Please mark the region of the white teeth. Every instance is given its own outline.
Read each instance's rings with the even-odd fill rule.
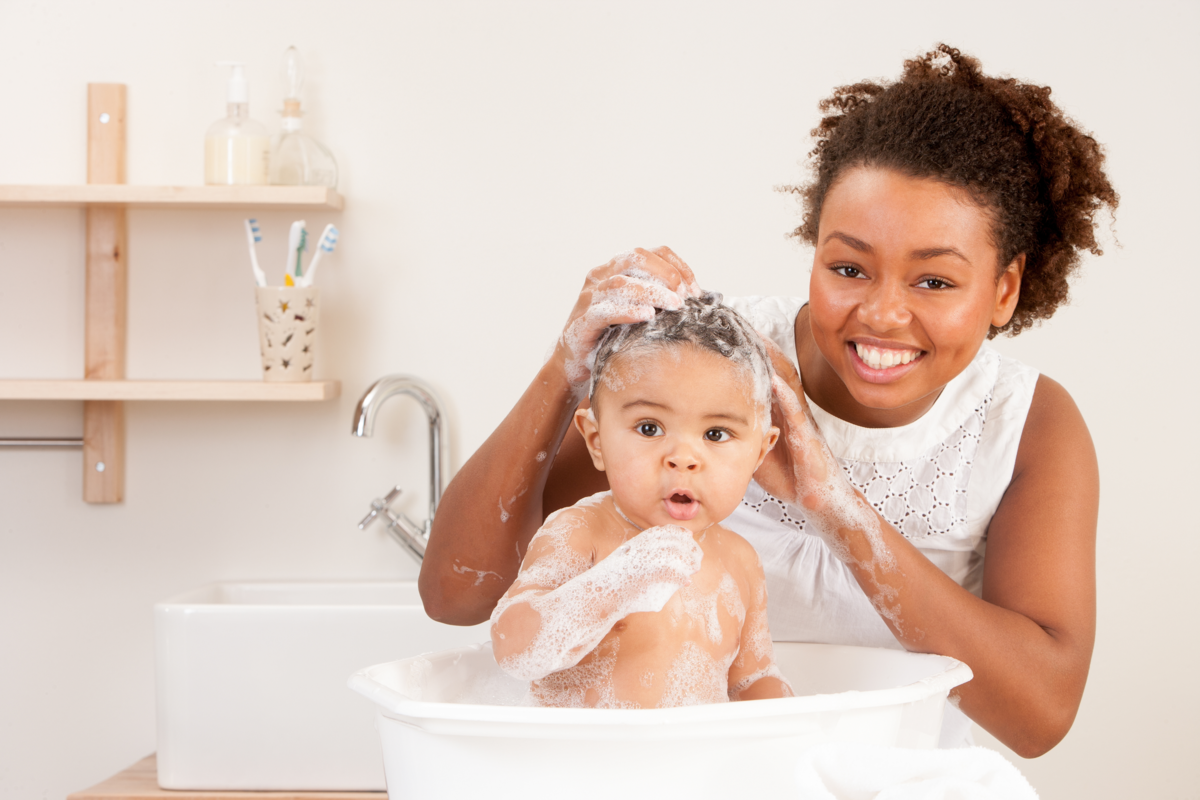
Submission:
[[[856,353],[871,369],[885,369],[893,366],[907,364],[911,362],[920,355],[920,351],[908,350],[895,350],[874,348],[855,343]]]

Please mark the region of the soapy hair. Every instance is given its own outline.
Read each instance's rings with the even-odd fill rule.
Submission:
[[[805,217],[793,235],[816,246],[822,205],[828,192],[846,171],[860,166],[893,169],[911,177],[932,179],[963,189],[991,217],[992,237],[1001,271],[1023,252],[1026,258],[1019,300],[1010,322],[989,332],[989,339],[1002,331],[1013,336],[1040,320],[1047,319],[1068,299],[1068,278],[1079,268],[1082,250],[1102,255],[1094,231],[1096,214],[1105,207],[1114,212],[1120,199],[1104,172],[1104,153],[1095,139],[1067,117],[1050,99],[1051,88],[983,74],[980,61],[942,43],[928,54],[905,62],[903,76],[894,83],[862,82],[839,88],[818,107],[826,115],[812,132],[818,144],[810,154],[815,175],[807,185],[782,187],[804,199]]]
[[[760,408],[760,425],[764,431],[769,425],[771,402],[771,377],[773,372],[767,351],[759,336],[745,319],[732,309],[722,304],[722,294],[709,291],[697,297],[687,297],[681,310],[659,310],[650,321],[612,326],[601,336],[596,349],[589,397],[593,399],[598,386],[602,385],[611,390],[620,390],[609,370],[614,358],[632,362],[632,357],[667,348],[689,345],[718,354],[730,360],[748,375],[750,399]]]

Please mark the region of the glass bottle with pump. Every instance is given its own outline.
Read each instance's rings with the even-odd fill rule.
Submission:
[[[207,131],[205,145],[205,183],[212,185],[228,185],[267,184],[269,176],[268,165],[269,135],[265,126],[251,119],[248,112],[248,88],[243,64],[236,62],[218,62],[218,66],[231,66],[232,71],[228,86],[226,117],[215,122]]]
[[[304,79],[303,63],[296,47],[289,47],[285,53],[282,74],[287,91],[282,112],[282,132],[272,140],[270,152],[270,183],[282,185],[315,185],[336,188],[338,177],[337,164],[331,152],[322,144],[304,132],[300,97]]]

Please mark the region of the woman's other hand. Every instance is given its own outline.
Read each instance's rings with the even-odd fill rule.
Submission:
[[[807,405],[799,374],[790,360],[768,336],[761,336],[770,356],[775,374],[772,380],[772,424],[780,429],[779,442],[768,454],[753,477],[768,492],[778,498],[797,505],[805,505],[802,500],[813,488],[842,477],[839,471],[831,476],[829,465],[834,462]]]

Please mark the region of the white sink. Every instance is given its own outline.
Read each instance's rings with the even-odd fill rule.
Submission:
[[[159,786],[168,789],[243,790],[383,790],[385,786],[379,739],[373,724],[374,709],[346,688],[347,677],[364,666],[488,640],[487,624],[466,628],[432,622],[423,611],[415,583],[246,583],[219,583],[174,597],[155,606]]]

